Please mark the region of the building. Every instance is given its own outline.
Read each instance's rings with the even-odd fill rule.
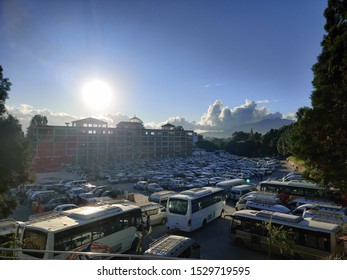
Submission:
[[[34,166],[37,171],[49,171],[59,169],[63,164],[72,163],[74,164],[101,163],[113,161],[126,161],[147,158],[158,158],[184,156],[191,155],[193,148],[193,143],[196,138],[195,133],[189,130],[185,130],[181,127],[170,124],[165,124],[159,129],[146,129],[139,118],[133,117],[128,121],[118,123],[116,127],[110,128],[106,122],[92,118],[88,118],[68,123],[64,126],[38,126],[33,128],[30,137],[33,150]]]

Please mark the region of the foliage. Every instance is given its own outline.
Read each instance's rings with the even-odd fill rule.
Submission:
[[[311,178],[318,182],[326,185],[330,183],[339,188],[347,188],[347,147],[346,143],[347,135],[347,48],[347,1],[343,0],[329,0],[327,9],[325,11],[326,23],[324,27],[327,33],[324,37],[321,44],[322,51],[318,58],[317,62],[312,68],[314,74],[313,85],[314,89],[311,96],[312,108],[302,108],[297,112],[298,121],[295,125],[292,137],[294,154],[305,161],[306,170]]]
[[[277,142],[277,149],[278,153],[285,157],[292,155],[293,148],[292,135],[294,133],[294,129],[293,128],[295,124],[288,125],[280,135]]]
[[[12,233],[8,241],[0,245],[1,248],[13,248],[13,249],[22,247],[22,244],[18,238],[17,235],[17,234]],[[8,250],[4,250],[0,252],[0,259],[16,259],[18,254],[17,253],[16,251]]]
[[[215,142],[214,144],[214,140],[211,141],[207,140],[204,140],[196,142],[195,146],[198,148],[204,149],[209,152],[214,151],[220,149],[220,145],[219,147]]]
[[[2,68],[0,65],[0,89],[1,95],[0,108],[1,112],[0,119],[0,218],[6,218],[11,215],[16,206],[16,198],[11,195],[10,190],[13,187],[28,181],[30,177],[28,170],[30,163],[31,156],[29,152],[29,146],[28,142],[25,138],[21,126],[16,118],[9,114],[6,114],[6,109],[4,105],[6,99],[11,85],[8,80],[3,78],[2,72]]]
[[[251,131],[249,133],[241,131],[235,132],[231,138],[220,139],[216,138],[211,138],[204,140],[199,141],[196,143],[196,147],[202,148],[208,151],[224,150],[232,154],[240,156],[254,157],[265,156],[276,156],[281,153],[279,152],[277,144],[283,133],[287,131],[291,126],[284,126],[279,129],[272,129],[267,133],[263,136],[259,133]]]
[[[280,250],[281,254],[285,254],[294,255],[294,249],[295,243],[292,237],[293,235],[291,228],[287,229],[282,226],[273,226],[272,221],[272,217],[269,222],[262,222],[262,226],[267,230],[268,234],[269,241],[268,248],[268,256],[270,260],[271,258],[271,250],[274,245],[278,246]]]
[[[3,77],[3,69],[1,65],[0,66],[0,118],[6,113],[5,102],[8,97],[8,91],[10,90],[11,84],[9,81],[9,79]]]
[[[33,133],[34,135],[34,130],[36,127],[45,126],[48,124],[48,121],[46,116],[43,116],[39,114],[35,114],[37,115],[33,116],[31,120],[27,129],[27,137],[29,140],[32,139]]]

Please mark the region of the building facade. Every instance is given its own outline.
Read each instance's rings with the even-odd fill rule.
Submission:
[[[156,158],[186,156],[192,154],[194,138],[196,140],[196,133],[170,124],[163,125],[160,129],[146,129],[139,118],[134,117],[126,122],[120,122],[116,127],[110,128],[106,122],[92,118],[88,118],[72,122],[70,126],[67,122],[66,126],[53,126],[49,125],[34,127],[32,130],[30,139],[32,144],[34,167],[36,171],[46,171],[57,170],[64,164],[70,163],[75,164],[102,163],[116,161],[127,161],[146,158]]]

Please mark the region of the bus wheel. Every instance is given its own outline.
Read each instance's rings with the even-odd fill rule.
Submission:
[[[224,210],[223,208],[220,214],[220,216],[221,218],[224,213]]]
[[[202,226],[203,228],[206,227],[207,223],[207,220],[205,219],[204,218]]]
[[[131,250],[136,251],[139,244],[139,238],[135,238],[132,243],[131,248]]]
[[[244,247],[245,245],[245,243],[243,239],[239,238],[235,239],[235,241],[236,245],[240,247]]]
[[[167,219],[165,218],[164,217],[161,221],[162,226],[164,224],[166,224]]]

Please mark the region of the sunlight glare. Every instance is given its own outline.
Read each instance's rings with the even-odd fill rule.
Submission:
[[[90,107],[94,109],[103,109],[110,105],[110,104],[112,100],[112,91],[109,85],[106,83],[100,80],[91,80],[84,85],[82,89],[83,98],[86,104]]]

